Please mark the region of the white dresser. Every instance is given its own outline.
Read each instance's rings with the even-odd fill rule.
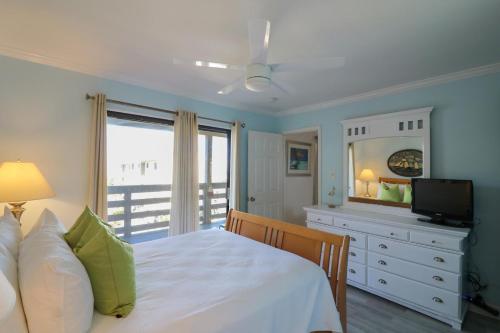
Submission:
[[[454,228],[434,225],[418,221],[412,217],[406,217],[338,207],[331,209],[324,206],[306,207],[308,227],[351,237],[348,266],[348,284],[393,301],[447,323],[457,329],[461,328],[467,305],[461,298],[465,277],[465,254],[469,229]]]

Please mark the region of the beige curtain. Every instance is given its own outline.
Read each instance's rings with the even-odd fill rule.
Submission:
[[[229,204],[229,208],[232,208],[238,210],[240,209],[240,167],[241,169],[240,161],[239,152],[240,138],[241,124],[238,120],[232,125],[231,134],[231,150],[230,173],[230,187]]]
[[[198,230],[199,223],[199,193],[198,170],[198,123],[196,114],[189,112],[178,112],[174,125],[174,150],[173,173],[172,195],[171,208],[170,235],[177,235]]]
[[[92,113],[91,134],[90,168],[89,189],[88,206],[98,215],[105,220],[107,220],[107,177],[106,138],[107,114],[106,95],[102,94],[96,94],[93,103]]]

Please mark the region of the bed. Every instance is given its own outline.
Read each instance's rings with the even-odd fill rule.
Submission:
[[[136,269],[137,298],[134,310],[124,319],[101,315],[94,310],[90,333],[140,333],[191,332],[220,333],[227,332],[252,333],[256,332],[289,333],[298,333],[322,331],[335,332],[345,331],[345,283],[349,238],[313,230],[274,220],[235,211],[231,211],[226,222],[226,230],[206,230],[134,245]]]

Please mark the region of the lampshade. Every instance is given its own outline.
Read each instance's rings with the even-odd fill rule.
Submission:
[[[0,167],[0,202],[21,202],[46,198],[53,197],[54,193],[49,185],[37,167],[33,163],[21,162],[4,162]]]
[[[12,286],[5,276],[3,272],[0,271],[0,296],[1,294],[0,301],[0,322],[7,317],[14,307],[16,302],[16,294]]]
[[[374,181],[375,179],[375,177],[372,170],[370,169],[363,169],[359,177],[360,180],[365,181]]]

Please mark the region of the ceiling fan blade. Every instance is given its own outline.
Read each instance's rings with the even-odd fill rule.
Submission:
[[[242,78],[240,78],[219,90],[218,93],[220,95],[227,95],[231,93],[236,89],[239,87],[241,87],[244,80],[243,76]]]
[[[245,66],[229,64],[222,63],[218,62],[214,62],[201,60],[188,60],[184,59],[174,58],[173,60],[173,64],[176,65],[193,65],[197,67],[204,67],[222,69],[241,70],[245,70]]]
[[[295,91],[295,90],[288,85],[283,83],[283,82],[276,81],[274,78],[272,81],[271,79],[271,85],[273,86],[279,90],[283,93],[287,95],[289,95]]]
[[[249,46],[250,50],[250,59],[252,63],[267,64],[267,58],[269,42],[270,34],[270,21],[263,19],[253,19],[248,21]]]
[[[272,64],[271,67],[273,72],[277,73],[282,72],[289,72],[312,71],[318,71],[337,68],[341,67],[345,65],[345,57],[328,57],[326,58],[318,58],[307,61]]]

